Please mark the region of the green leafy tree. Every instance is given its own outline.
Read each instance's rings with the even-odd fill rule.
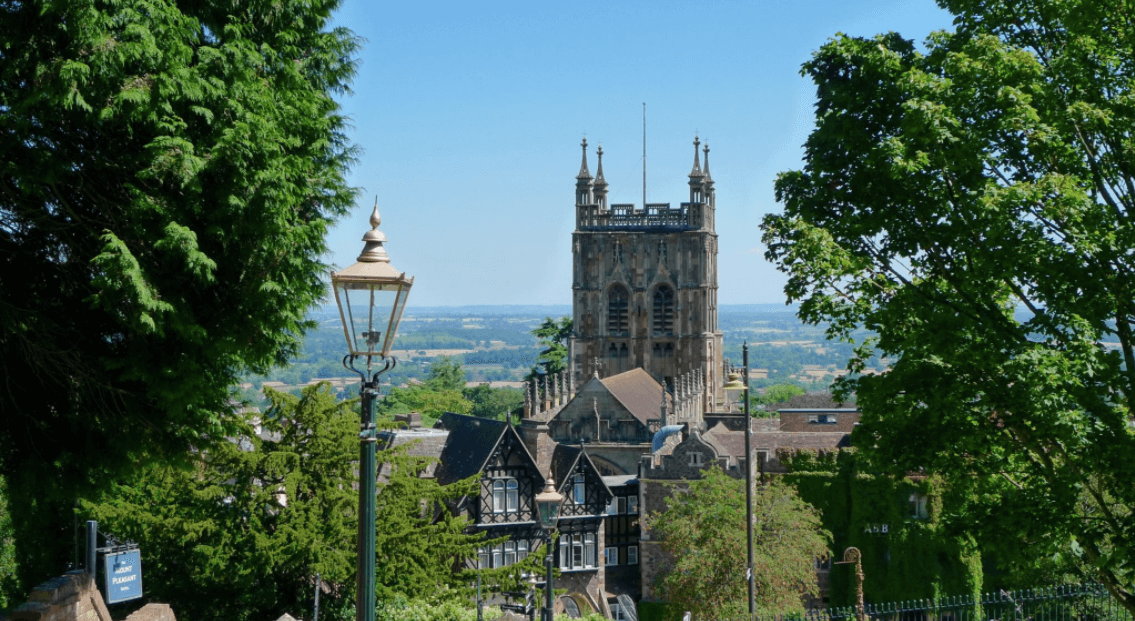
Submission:
[[[463,396],[472,404],[471,415],[500,420],[504,419],[506,413],[517,413],[522,410],[524,402],[523,392],[519,389],[506,387],[496,388],[484,384],[478,386],[467,388],[463,392]]]
[[[70,511],[75,497],[105,487],[147,459],[175,459],[237,430],[228,402],[230,389],[246,371],[262,373],[298,351],[298,338],[309,326],[304,313],[324,295],[324,238],[330,223],[352,204],[354,193],[343,176],[353,154],[334,95],[345,91],[354,71],[357,40],[348,30],[329,27],[338,0],[263,3],[77,0],[69,2],[25,1],[0,3],[0,211],[0,378],[0,471],[7,476],[22,573],[28,583],[55,574],[70,557]]]
[[[705,478],[689,481],[687,491],[674,484],[666,510],[645,515],[645,525],[675,562],[660,574],[657,585],[660,594],[675,610],[697,610],[701,618],[714,619],[742,618],[747,611],[745,500],[744,481],[726,475],[720,468],[712,467],[705,471]],[[758,607],[764,612],[776,614],[802,610],[801,594],[817,594],[815,560],[828,555],[829,534],[822,528],[818,511],[800,499],[792,488],[779,482],[758,486],[754,498],[754,570]]]
[[[863,448],[875,464],[897,473],[925,470],[945,477],[944,521],[980,536],[980,544],[1004,567],[1031,566],[1037,558],[1064,558],[1081,564],[1131,611],[1135,611],[1135,429],[1131,424],[1135,377],[1135,218],[1135,81],[1135,38],[1128,5],[1116,0],[1018,1],[940,0],[956,16],[957,32],[932,34],[921,51],[895,33],[868,38],[838,36],[824,45],[802,69],[817,84],[816,127],[807,141],[804,170],[781,173],[775,186],[785,214],[767,216],[762,225],[768,258],[790,277],[785,291],[807,323],[827,322],[831,339],[852,340],[856,327],[868,328],[877,336],[860,340],[848,370],[861,372],[874,353],[888,358],[890,371],[836,380],[844,394],[854,390],[863,413],[859,432],[871,439]]]
[[[327,606],[334,610],[353,599],[357,503],[356,483],[358,417],[348,402],[336,403],[327,384],[306,388],[301,398],[266,388],[270,407],[260,423],[268,441],[254,434],[256,419],[247,418],[239,435],[197,454],[191,468],[160,464],[139,471],[134,479],[116,484],[102,500],[84,507],[90,516],[100,522],[100,529],[140,543],[146,563],[146,598],[167,603],[186,618],[246,619],[273,618],[284,613],[310,609],[315,573],[332,587]]]
[[[546,374],[554,374],[566,369],[568,356],[567,343],[573,332],[573,323],[570,317],[565,316],[558,320],[548,316],[540,326],[533,330],[532,334],[539,339],[539,345],[543,348],[537,358],[537,362],[526,376],[526,380],[531,380],[540,372]]]
[[[464,389],[466,380],[464,371],[457,360],[448,356],[438,356],[430,366],[428,378],[426,384],[431,390],[445,390],[460,391]]]
[[[805,394],[805,390],[793,384],[777,384],[768,387],[762,394],[751,396],[751,404],[759,406],[765,406],[782,403],[786,402],[795,396]]]

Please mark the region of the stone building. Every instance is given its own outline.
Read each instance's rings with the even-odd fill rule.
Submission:
[[[597,150],[598,164],[595,178],[589,173],[586,139],[583,143],[582,165],[576,181],[576,227],[572,237],[573,271],[573,335],[569,343],[570,367],[575,385],[593,376],[604,378],[639,367],[672,390],[677,377],[698,373],[709,390],[702,395],[704,411],[712,410],[723,397],[721,386],[723,336],[718,327],[717,235],[715,231],[714,183],[710,174],[708,145],[699,153],[700,141],[695,137],[693,168],[689,175],[690,199],[673,208],[669,203],[629,204],[608,204],[608,185],[603,175],[602,146]]]

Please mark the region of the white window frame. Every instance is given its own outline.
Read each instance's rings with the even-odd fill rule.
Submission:
[[[495,479],[492,484],[492,509],[493,513],[505,513],[505,481],[502,479]]]
[[[508,479],[505,484],[506,496],[506,501],[505,510],[509,513],[514,513],[519,511],[519,506],[518,483],[516,479]]]
[[[605,550],[605,566],[616,566],[619,564],[618,559],[619,555],[618,553],[619,551],[617,547],[606,547]]]
[[[615,515],[618,513],[617,504],[618,498],[613,496],[606,509],[606,515]]]
[[[915,519],[926,519],[929,517],[928,508],[928,497],[924,494],[916,492],[909,495],[910,518]]]
[[[517,563],[516,547],[516,543],[512,541],[503,542],[503,566],[508,566]]]

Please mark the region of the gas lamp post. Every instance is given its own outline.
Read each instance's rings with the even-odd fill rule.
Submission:
[[[553,621],[554,604],[553,599],[553,563],[552,534],[557,525],[561,505],[565,497],[556,491],[553,479],[549,476],[544,490],[534,498],[538,509],[540,525],[545,534],[546,550],[545,562],[546,568],[545,605],[542,616],[542,621]]]
[[[364,248],[356,263],[330,275],[349,350],[343,361],[344,366],[361,377],[361,394],[359,488],[359,514],[356,609],[356,621],[375,621],[375,574],[376,448],[377,436],[374,418],[374,402],[378,392],[378,376],[396,366],[396,360],[389,354],[413,280],[393,267],[384,248],[385,236],[377,229],[381,222],[376,202],[370,219],[371,229],[363,235]],[[365,371],[355,367],[359,358],[365,358]]]
[[[748,346],[746,341],[743,345],[743,380],[739,381],[735,373],[730,373],[729,382],[723,387],[727,391],[742,391],[743,405],[743,410],[745,418],[746,505],[747,565],[746,572],[748,604],[748,617],[750,621],[754,618],[755,610],[755,589],[753,535],[753,474],[754,468],[751,442],[752,430],[752,420],[750,415]]]

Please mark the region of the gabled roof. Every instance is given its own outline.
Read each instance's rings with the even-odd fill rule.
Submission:
[[[434,427],[449,431],[448,440],[440,456],[440,464],[437,470],[437,479],[442,485],[466,478],[482,471],[509,426],[506,422],[450,413],[444,413]]]
[[[637,368],[606,378],[599,380],[618,401],[638,420],[645,425],[649,419],[659,419],[661,415],[661,404],[664,393],[662,385],[657,382],[643,368]],[[669,395],[667,394],[668,409],[670,406]]]
[[[556,444],[551,461],[551,474],[558,491],[566,494],[569,476],[582,462],[586,462],[586,464],[600,482],[608,494],[613,496],[599,471],[581,446],[562,444]]]

